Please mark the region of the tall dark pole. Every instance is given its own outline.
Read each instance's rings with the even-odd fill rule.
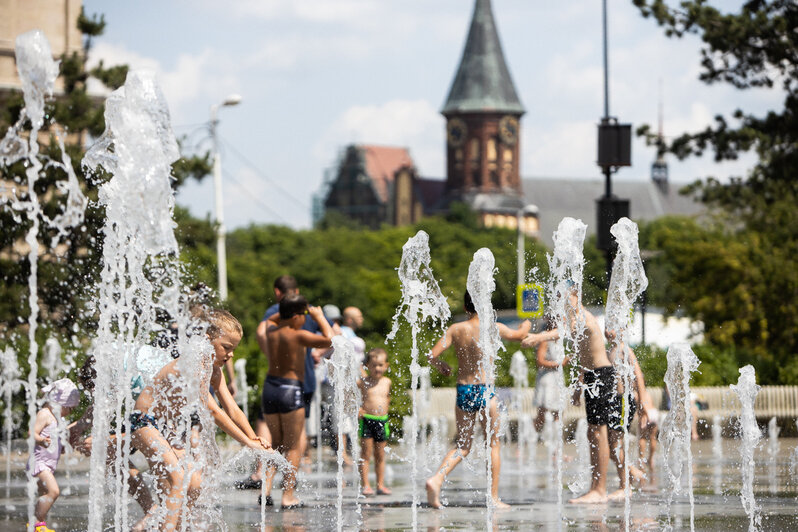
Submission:
[[[619,124],[616,118],[610,116],[609,99],[608,31],[607,12],[607,0],[602,0],[603,56],[604,82],[604,112],[598,127],[598,164],[602,169],[605,180],[605,188],[604,193],[597,201],[597,237],[598,248],[605,252],[607,283],[608,288],[611,277],[612,259],[615,248],[615,243],[610,232],[611,226],[621,218],[630,216],[629,200],[618,198],[613,194],[611,177],[613,172],[622,166],[631,166],[631,124]]]
[[[608,56],[608,35],[607,12],[607,0],[602,0],[603,47],[603,62],[604,84],[604,115],[602,119],[602,124],[609,124],[610,120],[609,107],[609,87]],[[604,166],[603,171],[605,179],[605,197],[609,199],[612,195],[611,175],[612,171],[610,166]],[[608,291],[611,278],[612,264],[612,249],[605,250],[606,265],[607,287]]]

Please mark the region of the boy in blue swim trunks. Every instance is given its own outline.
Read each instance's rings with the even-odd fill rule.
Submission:
[[[429,506],[441,509],[440,492],[444,479],[470,451],[475,421],[479,418],[487,438],[485,409],[489,408],[492,427],[491,452],[492,481],[491,494],[496,509],[509,507],[498,498],[499,475],[501,467],[497,401],[492,395],[487,406],[485,399],[485,376],[480,365],[482,354],[478,344],[479,338],[479,319],[469,293],[466,291],[464,299],[464,309],[468,317],[466,321],[451,325],[440,340],[435,345],[428,356],[431,365],[446,376],[452,372],[448,364],[440,359],[440,355],[450,347],[454,347],[458,362],[457,385],[457,399],[455,411],[457,438],[455,447],[449,450],[437,472],[425,482]],[[526,319],[515,331],[500,323],[496,324],[503,340],[522,342],[527,347],[556,338],[558,333],[554,330],[538,334],[528,334],[532,324]]]

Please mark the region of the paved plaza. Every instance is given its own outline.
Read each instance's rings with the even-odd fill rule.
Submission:
[[[489,526],[494,530],[622,530],[624,522],[624,502],[585,506],[557,505],[556,470],[547,458],[547,448],[542,443],[535,449],[535,460],[519,459],[517,446],[505,447],[500,494],[512,509],[494,512]],[[714,458],[710,440],[694,443],[695,524],[697,530],[748,530],[748,519],[740,501],[739,453],[736,440],[724,440],[722,458]],[[443,498],[446,508],[439,511],[426,507],[422,471],[416,484],[422,505],[417,510],[417,528],[426,531],[461,530],[487,530],[489,525],[485,504],[484,463],[479,456],[461,464],[444,487]],[[388,473],[393,495],[355,498],[355,472],[350,468],[345,473],[348,484],[344,489],[341,530],[413,530],[412,494],[409,465],[396,459],[404,450],[397,446]],[[757,454],[755,493],[762,510],[762,530],[798,530],[796,473],[790,459],[798,439],[781,439],[779,453],[771,459],[764,441]],[[334,457],[326,453],[320,474],[316,464],[306,468],[301,477],[300,497],[307,503],[305,508],[284,511],[270,507],[265,510],[266,531],[317,531],[338,529]],[[63,493],[53,508],[48,522],[59,532],[85,530],[88,489],[87,460],[72,457],[59,468],[58,474]],[[258,491],[237,491],[232,484],[241,475],[228,474],[219,495],[224,521],[230,531],[259,530],[261,511],[257,503]],[[662,530],[668,522],[667,495],[660,487],[661,467],[659,462],[657,484],[634,492],[632,496],[630,526],[631,530]],[[0,530],[23,530],[25,522],[24,471],[20,458],[14,457],[12,482],[7,497],[4,483],[0,484]],[[690,507],[686,493],[675,497],[670,511],[673,530],[689,530]],[[565,464],[563,497],[565,501],[573,495],[566,485],[577,477],[578,461],[574,459]],[[431,452],[428,460],[420,459],[420,468],[428,470],[437,465],[436,452]],[[566,445],[565,456],[574,457],[573,445]],[[610,489],[617,487],[617,476],[612,470]],[[133,508],[133,515],[138,516],[139,509]],[[279,492],[276,488],[275,499],[279,501]]]

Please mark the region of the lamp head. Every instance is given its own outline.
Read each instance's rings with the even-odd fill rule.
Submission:
[[[242,101],[242,97],[238,94],[231,94],[223,101],[222,105],[225,106],[233,106],[238,104]]]

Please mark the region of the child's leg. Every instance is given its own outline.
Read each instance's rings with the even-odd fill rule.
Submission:
[[[166,507],[166,517],[160,530],[176,530],[180,519],[180,512],[182,504],[184,471],[178,456],[167,441],[163,437],[157,429],[146,425],[132,433],[132,439],[133,445],[142,452],[147,459],[156,480],[161,499]],[[157,505],[153,505],[148,514],[148,518],[154,515]]]
[[[457,433],[456,446],[448,451],[435,475],[429,478],[426,483],[428,502],[433,508],[440,508],[442,505],[439,499],[441,487],[445,478],[456,466],[463,458],[469,454],[473,438],[474,425],[476,418],[476,412],[467,412],[455,407],[455,414]]]
[[[545,422],[545,418],[546,408],[539,407],[537,411],[537,415],[534,421],[534,428],[537,433],[541,433]]]
[[[369,437],[361,437],[361,454],[359,466],[361,480],[362,492],[365,495],[373,495],[374,493],[369,482],[369,463],[375,446],[373,438]],[[380,485],[378,479],[378,487]]]
[[[153,506],[153,501],[150,492],[139,471],[130,463],[129,468],[128,492],[137,502],[140,506],[146,515]]]
[[[288,506],[298,504],[300,501],[296,498],[294,493],[296,486],[296,475],[301,456],[301,445],[302,435],[304,431],[304,409],[302,408],[285,414],[279,414],[282,433],[282,446],[285,451],[286,457],[291,466],[289,470],[284,473],[283,483],[282,506]]]
[[[285,456],[286,450],[284,446],[284,440],[281,422],[280,414],[265,414],[263,426],[269,434],[273,448]],[[263,480],[266,484],[265,489],[266,496],[270,495],[274,476],[276,473],[276,468],[270,465],[263,473]]]
[[[53,504],[60,494],[60,490],[53,473],[48,470],[43,470],[37,476],[37,482],[39,493],[39,497],[36,502],[35,506],[34,515],[38,522],[46,521],[47,515]]]
[[[624,458],[623,437],[623,431],[608,429],[608,436],[610,456],[616,466],[620,482],[620,489],[609,496],[614,499],[625,497],[626,478],[626,466]],[[633,464],[629,464],[629,476],[633,482],[640,482],[645,476],[642,471]]]
[[[585,494],[581,496],[570,500],[569,503],[597,503],[606,501],[606,473],[610,454],[607,436],[608,429],[606,425],[596,425],[588,423],[587,435],[590,449],[591,479],[591,486],[589,491]]]
[[[490,436],[491,458],[491,478],[492,482],[490,487],[492,500],[497,508],[506,508],[510,506],[500,501],[498,494],[498,490],[501,465],[501,458],[500,439],[499,435],[500,425],[496,398],[492,398],[490,402],[490,420],[491,432]],[[482,420],[486,441],[488,437],[487,430],[487,420],[483,410]]]
[[[260,415],[256,421],[255,431],[258,437],[263,438],[272,444],[276,448],[275,444],[272,441],[272,436],[264,415]],[[256,462],[256,467],[254,473],[249,477],[253,480],[260,480],[264,478],[263,465],[259,458]],[[270,488],[267,492],[270,492]]]
[[[390,494],[390,490],[385,485],[385,455],[386,441],[383,441],[374,443],[374,456],[377,487],[378,492],[385,494]]]

